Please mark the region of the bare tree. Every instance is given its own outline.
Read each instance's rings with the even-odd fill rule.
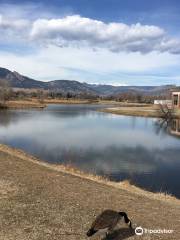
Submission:
[[[8,100],[9,100],[11,93],[11,89],[8,84],[7,81],[3,80],[5,79],[0,79],[0,106],[3,107],[3,106],[5,107],[7,99]]]
[[[166,120],[172,120],[174,117],[174,108],[171,106],[166,105],[168,104],[159,104],[159,109],[161,117]]]
[[[38,90],[37,93],[37,97],[40,103],[43,104],[44,102],[44,94],[43,90]]]

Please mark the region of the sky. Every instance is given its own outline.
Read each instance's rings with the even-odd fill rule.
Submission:
[[[174,0],[69,0],[46,0],[42,1],[34,0],[28,1],[24,0],[8,1],[0,1],[0,67],[4,67],[35,79],[44,81],[65,79],[98,84],[127,85],[158,85],[173,84],[180,85],[180,0]]]

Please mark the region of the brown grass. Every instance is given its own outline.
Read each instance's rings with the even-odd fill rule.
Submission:
[[[47,104],[95,104],[114,105],[119,106],[140,107],[145,107],[150,105],[148,104],[143,104],[133,103],[119,102],[112,100],[101,100],[99,99],[95,100],[91,99],[87,100],[79,99],[75,99],[71,98],[73,99],[46,99],[43,101]]]
[[[146,107],[144,106],[125,106],[109,108],[102,109],[98,110],[98,111],[115,114],[120,115],[135,116],[146,117],[157,118],[164,117],[163,113],[160,110],[158,106],[154,105],[147,105]],[[180,110],[176,109],[174,115],[176,118],[180,118]]]
[[[0,199],[5,198],[7,198],[9,194],[10,195],[12,196],[12,194],[16,193],[18,191],[17,186],[14,185],[13,182],[6,180],[2,180],[1,178],[0,183]]]
[[[41,104],[38,100],[32,99],[28,99],[26,100],[19,100],[7,101],[6,104],[7,108],[14,109],[23,109],[38,108],[42,108],[46,107],[46,105],[42,103]]]
[[[150,117],[161,117],[161,115],[158,111],[158,109],[153,106],[143,107],[135,107],[132,106],[128,107],[118,107],[102,109],[100,111],[108,113],[111,113],[119,115],[135,116]]]
[[[28,99],[20,100],[14,100],[8,101],[0,108],[3,109],[22,109],[39,108],[44,108],[49,104],[87,104],[112,105],[120,107],[143,107],[145,108],[149,106],[149,104],[145,104],[131,103],[120,102],[108,100],[98,100],[84,99],[86,100],[80,99],[72,99],[74,98],[69,99],[63,98],[65,99],[44,99],[42,104],[38,99],[34,98],[26,98]]]
[[[71,98],[73,99],[46,99],[43,101],[47,104],[87,104],[96,103],[99,101],[93,100],[87,100],[79,99],[75,99]]]

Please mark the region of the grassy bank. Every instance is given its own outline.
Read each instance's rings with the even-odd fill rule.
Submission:
[[[135,116],[146,117],[152,117],[156,118],[163,117],[163,115],[159,109],[158,106],[152,105],[150,105],[146,107],[142,106],[139,107],[135,106],[125,106],[109,108],[101,109],[99,111],[116,114],[119,115]],[[175,111],[174,115],[176,118],[180,118],[180,111],[176,110],[178,111]]]
[[[96,100],[91,100],[75,99],[46,99],[45,98],[44,103],[49,104],[89,104],[98,103],[98,101]]]
[[[108,208],[118,210],[127,211],[134,225],[141,226],[145,228],[155,229],[159,228],[164,229],[173,229],[174,231],[172,235],[161,234],[152,236],[147,235],[141,238],[135,235],[121,222],[121,229],[116,231],[106,239],[111,239],[115,240],[126,239],[179,239],[180,204],[178,200],[170,196],[154,194],[141,190],[126,183],[120,184],[113,183],[95,176],[87,175],[68,167],[52,165],[38,161],[39,160],[19,150],[13,149],[4,145],[0,145],[0,239],[16,240],[37,239],[44,240],[57,239],[80,240],[86,239],[86,232],[94,218],[98,214],[104,209]]]
[[[3,109],[24,109],[39,108],[39,109],[47,107],[46,106],[46,104],[42,103],[41,104],[38,100],[32,99],[30,100],[18,100],[6,101],[6,102],[3,107],[0,108]]]
[[[49,104],[72,104],[91,104],[108,105],[112,105],[120,107],[143,107],[150,106],[146,104],[128,103],[121,102],[106,100],[98,100],[84,99],[86,100],[80,99],[44,99],[42,103],[37,99],[35,98],[28,98],[30,99],[22,100],[15,100],[7,101],[3,104],[0,105],[0,109],[24,109],[39,108],[44,108]]]
[[[111,113],[121,115],[135,116],[152,117],[160,117],[161,115],[158,111],[158,109],[152,105],[153,106],[143,107],[139,107],[129,106],[123,107],[125,106],[120,107],[116,107],[103,109],[99,110],[104,112]]]
[[[149,104],[145,104],[131,103],[121,102],[110,100],[103,100],[99,99],[95,100],[87,99],[88,100],[78,99],[46,99],[45,98],[44,103],[49,104],[97,104],[108,105],[112,105],[124,107],[144,107],[149,106]]]

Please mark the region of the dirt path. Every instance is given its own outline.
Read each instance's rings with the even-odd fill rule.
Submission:
[[[131,193],[127,191],[109,186],[68,174],[56,171],[32,162],[23,160],[18,157],[0,150],[0,240],[58,240],[62,240],[66,239],[71,240],[86,240],[86,232],[90,226],[96,215],[106,208],[127,212],[133,223],[148,229],[170,229],[175,230],[170,234],[145,234],[142,236],[136,236],[122,223],[120,223],[120,229],[115,231],[108,239],[118,240],[127,239],[159,239],[180,240],[180,204],[173,202],[172,203],[158,200],[154,200],[141,195]]]

